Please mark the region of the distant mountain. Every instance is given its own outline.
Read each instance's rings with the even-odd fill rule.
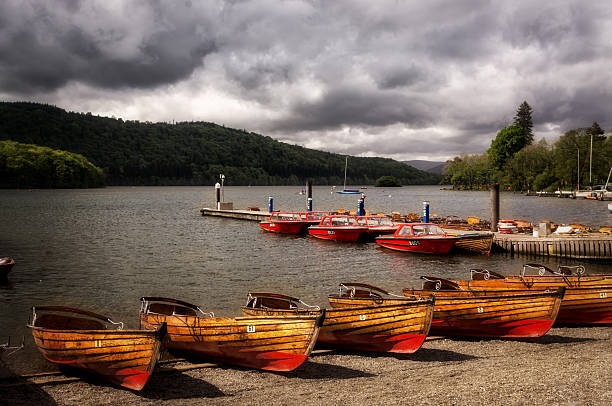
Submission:
[[[445,162],[436,161],[418,160],[412,160],[410,161],[401,161],[404,163],[414,167],[420,170],[434,174],[441,175],[445,164]]]
[[[338,185],[344,182],[345,156],[301,147],[280,142],[269,137],[208,122],[153,123],[102,117],[86,113],[69,112],[51,105],[21,102],[16,103],[0,102],[0,139],[39,145],[83,155],[92,163],[103,170],[108,185],[214,185],[220,174],[225,174],[225,185],[304,185],[307,179],[312,179],[315,185]],[[373,185],[381,176],[394,176],[404,185],[421,184],[438,184],[441,176],[419,170],[395,160],[382,158],[348,157],[347,185]]]

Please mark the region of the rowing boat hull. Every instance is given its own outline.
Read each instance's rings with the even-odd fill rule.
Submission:
[[[494,235],[491,233],[487,233],[485,234],[448,234],[454,236],[458,238],[454,245],[453,249],[458,249],[456,250],[471,252],[479,254],[489,255],[491,251],[493,240]]]
[[[558,317],[556,321],[559,324],[593,324],[612,323],[612,286],[598,286],[593,284],[597,281],[590,280],[591,286],[571,287],[565,287],[565,296],[562,301]],[[548,282],[539,278],[532,283],[518,279],[495,279],[472,281],[456,281],[460,286],[474,290],[493,289],[521,289],[532,291],[547,289],[554,289],[560,286],[564,287],[569,284],[561,278],[544,278],[550,280]],[[532,282],[536,278],[530,278]],[[570,286],[575,284],[571,281]]]
[[[417,302],[378,306],[339,308],[327,309],[325,318],[316,344],[323,346],[375,352],[412,353],[418,350],[422,345],[429,331],[433,313],[433,300],[427,301],[423,300]],[[243,312],[247,314],[273,314],[277,316],[295,314],[300,312],[313,313],[312,311],[279,310],[242,307]]]
[[[168,327],[168,340],[166,344],[168,349],[194,356],[206,357],[218,362],[271,371],[290,371],[298,367],[306,360],[312,349],[319,333],[321,319],[314,317],[293,317],[289,318],[269,317],[210,318],[194,316],[169,315],[140,312],[141,327],[149,328],[158,326],[165,322]]]
[[[558,316],[563,296],[563,290],[546,292],[486,291],[488,292],[422,290],[404,289],[403,293],[408,296],[434,294],[436,298],[431,334],[456,336],[495,337],[539,337],[545,334],[551,328]]]
[[[114,384],[134,390],[141,390],[147,382],[153,370],[159,355],[161,341],[157,331],[130,330],[96,330],[90,331],[52,330],[33,326],[32,332],[35,343],[42,354],[47,360],[53,363],[78,368],[95,374]]]
[[[5,257],[7,258],[0,258],[0,280],[7,279],[9,273],[12,269],[15,263],[13,259],[11,258]]]

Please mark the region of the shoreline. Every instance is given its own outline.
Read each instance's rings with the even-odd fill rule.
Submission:
[[[279,373],[206,363],[196,364],[187,361],[161,362],[142,391],[136,392],[118,388],[98,379],[80,374],[59,375],[60,379],[32,379],[29,384],[22,378],[0,381],[0,387],[3,394],[0,404],[21,405],[29,404],[50,405],[160,404],[179,405],[204,403],[217,405],[238,404],[301,404],[308,405],[341,404],[497,404],[501,405],[536,403],[586,405],[612,403],[612,333],[611,324],[592,327],[556,327],[540,338],[510,339],[494,339],[429,337],[415,354],[390,354],[329,350],[316,350],[303,365],[291,372]]]

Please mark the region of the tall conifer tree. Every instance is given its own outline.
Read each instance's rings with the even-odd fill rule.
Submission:
[[[514,118],[514,125],[521,127],[524,131],[526,140],[525,145],[530,145],[533,141],[533,134],[532,130],[533,126],[532,115],[532,109],[526,101],[522,101],[524,102],[520,105]]]

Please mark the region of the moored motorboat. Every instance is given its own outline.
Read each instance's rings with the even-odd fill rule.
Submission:
[[[376,243],[383,247],[398,251],[407,252],[433,254],[443,255],[448,253],[454,245],[458,238],[454,236],[449,236],[437,225],[430,223],[409,223],[402,224],[392,236],[386,235],[380,236],[376,238]]]
[[[327,309],[325,319],[317,343],[321,346],[378,352],[413,353],[421,347],[429,331],[433,312],[433,298],[426,299],[416,298],[409,300],[403,298],[400,302],[388,305],[369,305]],[[251,315],[263,315],[290,316],[302,314],[316,314],[321,311],[317,306],[309,306],[297,298],[275,293],[249,293],[246,305],[242,307],[243,313]]]
[[[325,318],[325,314],[296,316],[291,317],[256,316],[229,318],[214,317],[211,313],[205,313],[197,306],[175,299],[156,297],[143,297],[140,314],[141,326],[151,328],[167,322],[168,330],[168,337],[166,345],[169,350],[178,352],[191,356],[205,357],[223,363],[274,371],[290,371],[298,367],[306,360],[312,349],[319,333],[320,326]]]
[[[365,235],[368,230],[369,229],[365,226],[358,225],[355,217],[348,215],[331,215],[323,217],[319,224],[311,226],[307,229],[310,235],[317,238],[331,240],[346,242],[357,242],[361,237]]]
[[[550,329],[557,319],[565,290],[563,287],[547,291],[528,291],[500,290],[478,291],[464,290],[458,285],[443,278],[427,277],[422,277],[425,281],[422,289],[404,289],[403,293],[408,296],[430,294],[434,294],[436,298],[431,334],[458,336],[497,337],[538,337],[543,335]]]
[[[32,308],[33,315],[30,327],[37,347],[48,361],[58,364],[82,369],[95,374],[115,384],[134,390],[141,390],[147,382],[158,360],[160,347],[166,331],[164,324],[153,330],[122,330],[123,323],[115,323],[110,318],[91,312],[75,308],[59,306],[38,306]],[[109,326],[119,326],[113,331]]]
[[[395,233],[399,227],[399,224],[393,223],[391,219],[384,215],[365,215],[363,216],[357,216],[357,224],[368,227],[367,233],[370,238],[374,238],[380,235],[391,234]]]
[[[269,218],[267,220],[260,222],[260,228],[266,231],[278,233],[291,234],[300,234],[306,231],[309,224],[298,212],[275,212],[270,214]]]
[[[5,258],[0,258],[0,280],[6,279],[9,273],[15,264],[15,262],[12,258],[8,257],[3,257]]]

